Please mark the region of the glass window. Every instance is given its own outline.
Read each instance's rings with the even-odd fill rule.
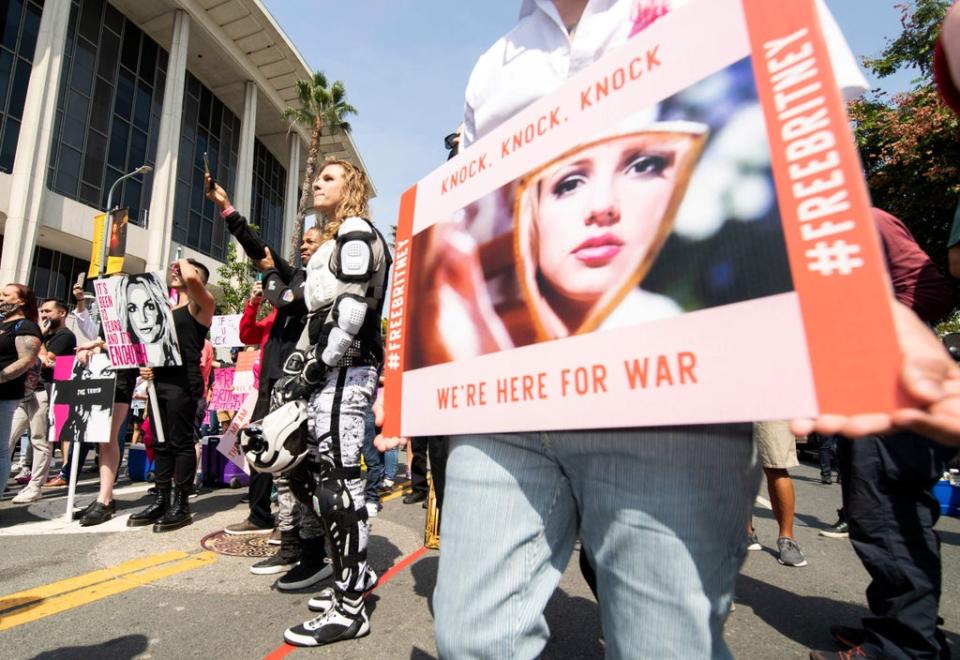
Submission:
[[[8,51],[0,49],[0,109],[6,106],[7,93],[13,68],[14,59],[14,55]]]
[[[79,24],[79,34],[92,42],[97,42],[99,38],[102,10],[103,12],[102,0],[87,0],[82,3]]]
[[[22,114],[29,82],[32,65],[23,59],[18,59],[16,63],[13,78],[9,104],[9,115],[18,118],[22,118]]]
[[[34,54],[43,0],[7,0],[0,4],[0,171],[11,172],[14,164],[17,142]]]
[[[30,1],[26,6],[21,33],[20,46],[21,52],[26,52],[33,53],[35,49],[39,28],[42,11],[41,6]]]
[[[154,165],[156,156],[160,109],[162,105],[163,86],[153,84],[162,79],[168,54],[105,0],[71,0],[73,4],[58,98],[58,113],[62,118],[55,129],[47,178],[47,187],[70,198],[104,208],[109,187],[120,176],[144,164]],[[140,175],[125,183],[117,196],[131,209],[130,220],[140,225],[145,221],[151,188]],[[0,77],[2,73],[2,52],[0,48]]]
[[[118,117],[114,116],[113,127],[110,137],[108,164],[115,168],[121,169],[125,166],[127,155],[127,147],[129,135],[129,124]]]
[[[265,242],[277,249],[283,249],[282,243],[284,210],[283,205],[286,181],[286,170],[260,140],[256,138],[254,152],[254,172],[250,222],[259,226],[261,236]]]
[[[22,0],[7,0],[6,5],[6,11],[0,10],[0,17],[3,22],[0,26],[0,45],[12,51],[16,50],[23,6]]]
[[[72,286],[80,272],[87,272],[89,268],[89,262],[85,260],[38,246],[33,257],[33,267],[29,276],[28,285],[33,289],[39,301],[53,298],[65,302],[72,300],[71,291]]]
[[[57,175],[56,179],[57,189],[71,198],[76,198],[81,159],[80,151],[63,145],[61,150],[60,157],[61,164],[57,171]]]
[[[95,86],[90,119],[90,125],[99,131],[106,134],[109,129],[111,118],[112,87],[107,80],[98,77]]]
[[[18,120],[12,118],[8,118],[5,124],[0,145],[0,171],[12,172],[12,166],[16,150],[17,141],[19,136],[20,124]],[[5,165],[9,162],[9,166]]]
[[[234,189],[239,137],[239,119],[188,71],[183,107],[176,191],[175,195],[173,240],[218,259],[225,258],[226,245],[223,224],[211,202],[206,199],[203,178],[203,152],[207,151],[214,174],[219,182],[228,190]]]
[[[106,137],[99,132],[91,128],[87,134],[87,140],[84,158],[83,175],[82,180],[88,184],[99,187],[103,174],[107,141]],[[99,194],[94,194],[91,203],[96,204],[99,198]]]

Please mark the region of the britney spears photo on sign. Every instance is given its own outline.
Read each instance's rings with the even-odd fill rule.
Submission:
[[[462,152],[405,194],[402,198],[387,333],[387,435],[417,435],[747,421],[816,415],[820,409],[851,413],[893,409],[897,394],[898,349],[892,327],[883,259],[869,213],[869,202],[829,53],[833,34],[820,26],[813,0],[773,3],[762,0],[718,0],[679,7]],[[870,338],[853,337],[845,331],[854,323],[871,327]]]
[[[166,282],[160,273],[143,273],[139,274],[118,276],[103,280],[97,280],[94,284],[111,363],[117,368],[181,366],[181,357],[171,309],[168,304]]]

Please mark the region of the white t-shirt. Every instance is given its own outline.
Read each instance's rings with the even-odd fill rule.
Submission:
[[[552,0],[523,0],[518,24],[480,57],[471,74],[465,97],[465,117],[462,144],[466,147],[536,100],[556,90],[570,77],[592,64],[610,49],[625,43],[634,27],[635,17],[645,11],[654,15],[695,2],[710,2],[714,0],[589,0],[571,40]],[[834,18],[822,0],[816,0],[835,75],[848,101],[855,98],[867,89],[867,83]]]

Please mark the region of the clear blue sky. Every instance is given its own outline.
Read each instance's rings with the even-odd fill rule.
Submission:
[[[520,0],[486,0],[479,2],[440,0],[371,0],[335,2],[331,0],[264,0],[265,4],[309,64],[346,84],[349,99],[361,114],[351,120],[354,137],[378,190],[378,198],[372,202],[373,219],[385,232],[396,220],[399,198],[404,190],[441,164],[446,157],[442,137],[455,129],[462,117],[464,87],[475,59],[516,21]],[[899,12],[893,7],[898,0],[826,0],[857,55],[877,55],[887,39],[899,33]],[[870,83],[893,92],[908,88],[910,73]]]

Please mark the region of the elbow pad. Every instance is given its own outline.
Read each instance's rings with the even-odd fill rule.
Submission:
[[[352,344],[354,338],[363,326],[368,308],[366,301],[362,298],[345,294],[336,301],[332,313],[333,323],[328,332],[324,349],[321,358],[324,363],[331,367],[335,367],[343,357]]]
[[[345,219],[338,230],[337,239],[337,247],[338,253],[336,277],[344,282],[362,282],[368,280],[374,273],[376,268],[373,250],[373,245],[377,236],[367,220],[357,217]]]

